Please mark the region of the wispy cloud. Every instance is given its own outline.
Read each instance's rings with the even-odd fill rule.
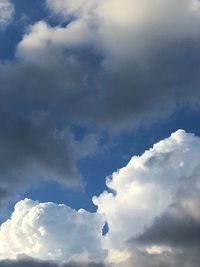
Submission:
[[[0,30],[5,27],[12,21],[14,14],[14,6],[11,2],[10,0],[1,0],[0,3]]]

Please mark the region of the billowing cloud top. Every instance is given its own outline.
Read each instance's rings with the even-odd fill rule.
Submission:
[[[131,234],[134,238],[143,233],[145,227],[151,226],[155,218],[159,216],[175,201],[178,196],[180,197],[188,184],[187,193],[191,190],[189,185],[193,187],[195,182],[196,190],[200,190],[199,170],[200,164],[199,160],[200,152],[200,138],[196,137],[192,134],[187,134],[182,130],[178,130],[168,138],[154,145],[153,148],[147,151],[141,156],[135,156],[129,161],[128,165],[112,175],[112,177],[107,179],[107,185],[112,192],[104,192],[98,197],[93,198],[94,203],[98,206],[98,212],[106,215],[107,220],[109,227],[109,232],[107,236],[109,244],[112,248],[121,249],[124,247],[124,242],[128,241]],[[186,201],[184,205],[188,205],[186,199],[183,199]]]
[[[14,259],[18,256],[25,255],[43,260],[55,260],[61,262],[66,262],[73,259],[81,261],[96,260],[102,259],[104,255],[101,244],[102,230],[104,223],[104,217],[96,213],[93,214],[83,210],[76,211],[65,205],[59,205],[52,203],[41,203],[27,199],[26,199],[17,203],[11,219],[1,225],[0,236],[0,259]]]
[[[17,203],[11,219],[2,224],[0,232],[0,253],[1,259],[11,259],[23,254],[44,260],[51,259],[61,262],[68,262],[72,260],[83,261],[91,260],[96,261],[104,261],[107,253],[106,262],[122,266],[150,267],[162,262],[169,266],[182,266],[183,261],[189,262],[186,258],[192,257],[194,261],[193,267],[199,259],[198,252],[199,242],[198,238],[200,227],[200,215],[199,210],[200,196],[200,138],[183,130],[178,130],[169,137],[157,143],[149,150],[140,156],[134,156],[126,166],[115,173],[107,180],[107,185],[111,192],[104,191],[99,197],[94,197],[93,202],[98,206],[97,213],[90,213],[84,210],[75,211],[64,205],[59,205],[51,203],[39,203],[26,199]],[[108,227],[108,231],[104,237],[102,230],[106,220]]]

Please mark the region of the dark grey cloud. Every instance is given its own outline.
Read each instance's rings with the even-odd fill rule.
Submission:
[[[153,225],[145,230],[144,233],[137,237],[128,241],[134,251],[133,257],[130,261],[130,264],[137,262],[136,266],[145,267],[151,267],[155,266],[160,267],[174,267],[172,266],[196,267],[199,265],[200,255],[199,256],[200,234],[200,220],[199,205],[200,201],[198,191],[195,187],[195,179],[192,179],[184,184],[186,185],[176,194],[174,203],[168,208],[166,212],[159,217],[155,219]],[[160,253],[147,253],[143,248],[151,248],[154,247],[168,248]]]
[[[7,113],[1,113],[0,116],[1,132],[0,132],[1,156],[0,164],[1,166],[1,176],[9,176],[9,173],[20,176],[17,170],[23,169],[24,166],[28,168],[34,167],[35,163],[37,165],[39,170],[44,168],[44,172],[49,170],[49,175],[54,177],[56,179],[65,181],[65,177],[67,176],[72,179],[72,183],[74,178],[75,168],[72,168],[72,162],[74,157],[73,144],[72,145],[73,140],[68,131],[64,129],[63,132],[58,130],[48,115],[42,114],[38,114],[32,117],[27,118],[26,116],[19,116]]]
[[[137,267],[175,267],[173,266],[180,267],[198,267],[200,258],[199,255],[199,250],[197,247],[197,249],[181,251],[175,249],[172,253],[168,252],[163,253],[159,255],[160,254],[150,254],[138,251],[135,251],[132,258],[127,262],[125,266],[132,267],[136,266]],[[123,264],[118,266],[120,266],[120,267],[124,266]]]
[[[58,267],[58,265],[54,263],[46,262],[41,262],[33,260],[18,260],[14,261],[1,261],[0,264],[1,267]]]
[[[97,126],[109,129],[131,129],[149,124],[156,120],[171,115],[177,108],[177,104],[180,108],[186,105],[192,105],[198,102],[199,96],[199,72],[200,58],[198,46],[200,40],[190,40],[168,40],[164,45],[161,39],[160,44],[150,50],[146,57],[142,57],[136,60],[130,55],[129,61],[123,62],[116,62],[114,69],[108,69],[104,68],[105,55],[99,53],[99,51],[92,46],[73,49],[57,50],[57,48],[47,48],[45,62],[38,60],[38,62],[22,62],[18,61],[13,65],[7,64],[1,66],[1,105],[8,110],[11,104],[13,109],[22,110],[28,112],[30,108],[37,111],[42,110],[49,112],[57,119],[62,117],[66,122],[73,121],[83,123],[87,122]]]
[[[44,114],[39,114],[29,117],[9,113],[5,112],[1,112],[0,117],[0,145],[1,149],[0,156],[0,167],[1,171],[0,176],[0,187],[1,185],[0,200],[15,192],[17,188],[19,189],[34,182],[39,178],[49,179],[53,179],[67,185],[77,185],[81,178],[75,165],[74,156],[73,138],[67,130],[57,131],[56,126],[48,116]]]
[[[148,246],[156,245],[159,246],[168,246],[173,248],[188,249],[194,249],[199,247],[200,233],[200,211],[199,213],[200,202],[198,184],[198,176],[193,176],[185,179],[182,177],[183,181],[182,184],[177,192],[174,197],[174,201],[163,214],[159,217],[155,219],[153,225],[145,230],[143,234],[132,240],[134,242]]]
[[[20,260],[6,261],[0,261],[0,267],[104,267],[106,266],[102,263],[82,263],[75,263],[59,264],[52,262],[44,261],[40,261],[33,259],[18,259]]]
[[[1,169],[0,174],[0,199],[7,197],[17,191],[23,190],[24,186],[29,185],[41,178],[55,180],[67,186],[76,186],[81,184],[81,175],[76,166],[77,161],[95,152],[99,143],[99,134],[93,134],[93,130],[84,132],[82,137],[75,141],[73,129],[73,125],[82,123],[82,118],[72,121],[73,113],[92,114],[90,101],[85,98],[91,90],[91,86],[87,84],[86,74],[91,76],[95,70],[93,63],[88,59],[86,64],[82,66],[79,60],[71,62],[62,53],[51,60],[47,57],[45,63],[39,62],[35,63],[20,61],[1,64],[0,69],[0,88],[1,96],[0,103],[1,107],[0,114],[0,165]],[[82,58],[87,58],[88,50],[84,51],[76,51],[76,56]],[[95,56],[91,58],[95,61]]]
[[[195,219],[189,215],[178,205],[177,207],[171,207],[171,209],[160,218],[155,221],[152,227],[146,230],[137,240],[140,243],[153,245],[167,245],[176,247],[180,246],[181,247],[198,247],[200,243],[200,221]]]
[[[74,153],[79,154],[80,144],[73,149],[73,134],[71,135],[73,125],[82,125],[90,130],[102,129],[111,132],[134,129],[141,126],[147,126],[160,119],[166,118],[180,107],[199,106],[200,63],[199,36],[195,30],[199,24],[198,16],[192,13],[188,5],[189,1],[184,0],[182,14],[173,14],[174,6],[167,2],[163,4],[165,8],[156,11],[155,16],[156,21],[151,18],[137,27],[130,25],[121,29],[111,24],[111,29],[103,28],[104,24],[95,19],[88,23],[92,38],[87,36],[83,42],[74,40],[81,32],[69,34],[65,40],[65,30],[61,39],[59,35],[53,35],[57,28],[48,27],[47,34],[45,28],[29,42],[25,44],[26,37],[37,32],[30,29],[25,33],[23,41],[16,45],[16,52],[14,60],[0,63],[0,131],[0,143],[2,147],[2,154],[0,154],[0,163],[1,169],[0,178],[1,198],[8,194],[19,181],[25,181],[24,176],[31,180],[33,176],[41,176],[58,180],[70,185],[80,180],[80,175],[76,167],[76,157]],[[48,114],[48,120],[42,119],[37,126],[32,118],[39,114]],[[72,24],[81,18],[76,13],[75,20]],[[104,33],[105,29],[106,35],[97,36],[99,32]],[[90,138],[91,146],[95,143],[93,138]],[[62,12],[67,17],[63,20],[69,22],[68,16]],[[60,127],[67,128],[66,134]],[[56,135],[52,134],[56,128]],[[86,146],[90,146],[88,140]]]
[[[11,195],[21,192],[25,187],[38,182],[40,178],[46,180],[50,179],[57,181],[65,186],[81,186],[81,175],[76,166],[76,161],[80,158],[85,157],[97,149],[99,137],[95,135],[85,135],[81,140],[75,140],[73,135],[69,128],[57,125],[53,119],[48,114],[42,113],[36,113],[27,115],[1,111],[0,114],[0,202]]]
[[[169,41],[165,44],[161,44],[156,50],[152,48],[151,53],[147,58],[142,58],[138,61],[133,58],[126,62],[116,63],[115,68],[110,70],[103,67],[105,56],[92,46],[86,48],[59,50],[53,48],[47,51],[45,62],[40,61],[36,62],[28,62],[18,61],[14,64],[2,64],[0,77],[1,83],[1,105],[3,109],[25,112],[36,111],[42,111],[49,112],[54,119],[58,121],[87,124],[109,130],[134,129],[140,126],[146,126],[159,119],[165,118],[173,113],[178,107],[198,105],[199,97],[199,58],[200,58],[198,46],[199,40],[183,40],[175,42]]]

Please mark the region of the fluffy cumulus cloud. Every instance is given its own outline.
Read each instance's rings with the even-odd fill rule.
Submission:
[[[7,26],[12,20],[14,12],[14,7],[12,3],[11,4],[10,0],[1,0],[0,3],[0,30],[3,27]]]
[[[97,212],[91,213],[84,210],[75,211],[65,205],[59,205],[51,203],[40,203],[27,199],[17,203],[11,219],[1,225],[0,236],[0,258],[9,266],[16,266],[20,261],[19,256],[29,256],[42,260],[54,260],[43,264],[63,264],[75,266],[82,264],[97,264],[101,262],[108,266],[145,267],[162,266],[171,267],[175,266],[179,267],[184,266],[197,267],[200,259],[198,251],[199,245],[200,217],[199,208],[200,204],[200,138],[182,130],[178,130],[168,138],[159,142],[140,156],[134,156],[126,166],[113,174],[107,181],[108,191],[103,192],[100,196],[93,198],[93,202],[97,205]],[[107,221],[109,231],[104,235],[102,229]],[[27,259],[38,266],[42,263]]]
[[[59,205],[52,203],[40,203],[27,199],[26,199],[17,203],[11,219],[1,225],[0,236],[1,243],[0,248],[0,259],[16,259],[17,256],[24,255],[37,258],[43,260],[53,260],[61,262],[66,262],[74,259],[82,262],[92,260],[98,260],[104,258],[104,252],[101,245],[102,240],[102,231],[104,223],[104,218],[100,214],[94,213],[90,213],[82,209],[78,211],[76,211],[65,205]]]
[[[107,179],[107,186],[112,191],[105,191],[98,197],[93,198],[94,203],[98,206],[98,213],[105,214],[109,229],[105,238],[106,246],[109,250],[108,259],[112,261],[119,261],[118,255],[123,266],[123,259],[130,261],[130,266],[154,266],[159,263],[166,264],[161,266],[188,266],[189,260],[198,262],[199,257],[197,253],[200,221],[199,211],[200,173],[199,150],[200,152],[200,138],[186,133],[182,130],[178,130],[168,138],[159,142],[141,156],[134,156],[126,166]],[[180,258],[186,251],[190,259],[186,261],[186,257]],[[196,266],[195,263],[191,264],[190,266]]]
[[[200,139],[190,134],[186,134],[183,130],[179,130],[166,139],[154,145],[153,148],[147,151],[141,156],[135,156],[129,161],[128,165],[112,175],[112,177],[107,179],[107,185],[112,192],[105,191],[98,197],[94,197],[93,201],[98,207],[98,212],[106,215],[110,229],[107,237],[111,247],[122,248],[124,244],[129,238],[131,233],[135,237],[143,232],[145,228],[151,226],[154,219],[165,211],[170,204],[172,204],[177,194],[183,194],[182,190],[187,189],[188,194],[191,189],[188,185],[199,190],[199,163]]]
[[[141,156],[134,156],[130,161],[127,166],[112,175],[112,177],[107,179],[107,185],[112,192],[103,192],[100,196],[93,199],[94,203],[98,206],[98,212],[105,215],[108,224],[109,230],[105,238],[105,242],[109,252],[108,257],[109,261],[121,261],[130,257],[130,264],[136,263],[138,259],[145,262],[144,266],[150,266],[148,262],[165,261],[171,257],[175,262],[181,259],[180,255],[187,251],[194,254],[194,260],[197,260],[196,250],[198,246],[199,216],[199,200],[200,164],[199,159],[200,143],[200,139],[192,134],[187,134],[183,130],[179,130],[166,139],[154,145],[153,148],[147,151]]]

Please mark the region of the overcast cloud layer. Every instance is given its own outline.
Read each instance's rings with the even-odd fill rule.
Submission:
[[[42,260],[52,260],[61,264],[75,261],[77,265],[84,263],[101,262],[109,266],[151,267],[155,266],[178,267],[185,266],[198,267],[199,257],[200,204],[200,138],[179,129],[168,138],[159,142],[140,156],[134,156],[126,166],[113,174],[107,181],[107,185],[110,190],[92,199],[98,208],[96,213],[90,213],[83,210],[75,211],[65,205],[59,205],[52,203],[41,203],[26,199],[17,203],[11,219],[2,224],[0,231],[0,260],[8,260],[17,259],[20,255],[29,256]],[[104,236],[102,230],[106,221],[108,225],[108,233]],[[7,263],[17,267],[17,262]]]

